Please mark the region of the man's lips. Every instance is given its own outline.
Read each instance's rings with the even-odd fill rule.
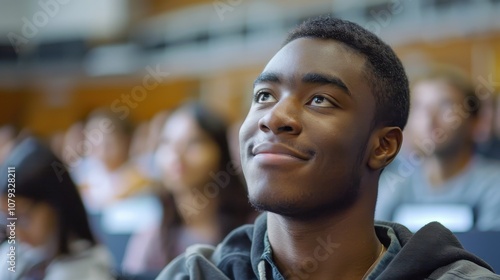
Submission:
[[[293,148],[288,146],[284,144],[278,143],[265,142],[257,144],[253,147],[252,151],[252,155],[266,154],[270,154],[288,156],[302,160],[306,161],[311,159],[312,155],[306,153]]]

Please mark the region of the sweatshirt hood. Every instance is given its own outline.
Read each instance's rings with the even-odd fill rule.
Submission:
[[[440,268],[444,267],[458,261],[469,261],[488,270],[493,271],[489,265],[478,257],[465,250],[453,233],[438,222],[429,223],[414,234],[404,226],[396,223],[376,221],[375,225],[377,234],[387,248],[392,238],[396,238],[402,248],[388,262],[376,277],[378,279],[424,279]],[[262,273],[262,267],[259,272],[259,265],[264,249],[264,237],[267,230],[267,215],[263,214],[256,219],[255,226],[247,228],[246,234],[251,242],[251,248],[250,252],[251,264],[254,274],[258,275]]]
[[[459,261],[469,261],[488,270],[493,271],[491,267],[480,258],[465,250],[453,233],[438,222],[432,222],[426,225],[414,234],[413,234],[405,227],[399,224],[387,222],[376,222],[377,233],[380,232],[380,227],[387,227],[392,228],[395,235],[401,245],[401,249],[385,268],[379,276],[382,279],[424,279],[438,269]]]

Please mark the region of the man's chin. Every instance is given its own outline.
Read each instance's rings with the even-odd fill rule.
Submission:
[[[358,188],[354,188],[342,196],[334,198],[333,194],[331,199],[327,200],[321,199],[325,197],[316,197],[316,199],[309,197],[301,195],[294,199],[290,197],[284,198],[277,198],[271,195],[259,196],[257,197],[250,195],[249,200],[252,206],[257,210],[263,212],[269,212],[286,217],[298,220],[305,220],[309,221],[319,219],[323,217],[339,214],[353,207],[359,197]],[[316,203],[312,203],[313,199]]]
[[[270,202],[263,199],[254,198],[250,197],[249,201],[253,208],[254,208],[258,211],[265,212],[270,212],[281,215],[286,216],[293,215],[297,213],[295,212],[299,212],[302,210],[295,204],[296,205],[292,205],[289,203],[282,203],[275,201]]]
[[[309,220],[317,217],[324,213],[323,209],[305,207],[305,205],[299,201],[292,203],[291,202],[275,201],[271,202],[263,200],[255,199],[250,198],[250,202],[253,207],[258,211],[263,212],[268,212],[276,214],[285,217],[300,220],[304,219]]]

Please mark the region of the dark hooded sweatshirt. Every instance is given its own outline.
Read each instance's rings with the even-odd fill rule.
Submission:
[[[376,235],[388,250],[366,279],[500,279],[499,275],[494,274],[490,266],[474,255],[464,250],[454,235],[439,223],[434,222],[427,225],[413,235],[406,227],[395,223],[375,222]],[[184,280],[189,279],[204,280],[235,279],[250,280],[307,279],[307,271],[296,270],[283,273],[279,271],[272,258],[272,249],[267,238],[267,215],[263,214],[256,221],[254,225],[246,225],[235,230],[227,236],[223,242],[216,247],[201,245],[195,245],[188,248],[184,254],[180,256],[167,266],[157,279],[162,280]],[[318,246],[322,248],[322,254],[334,252],[335,248],[340,246],[328,240],[318,240]],[[318,254],[317,258],[309,258],[314,269],[314,262],[321,262],[322,258]],[[335,280],[335,274],[330,278]]]

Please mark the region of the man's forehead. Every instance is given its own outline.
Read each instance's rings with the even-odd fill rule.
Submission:
[[[270,61],[266,67],[272,65],[272,63],[285,57],[289,58],[291,56],[295,58],[302,58],[311,61],[334,61],[338,64],[343,64],[356,66],[356,65],[365,61],[365,56],[354,49],[341,42],[330,39],[306,38],[300,38],[290,42],[281,48]]]
[[[255,81],[254,86],[261,81],[281,83],[285,82],[293,86],[304,80],[304,76],[310,75],[318,77],[329,77],[321,80],[335,81],[335,83],[322,83],[325,84],[337,85],[348,92],[352,92],[358,89],[371,91],[365,87],[369,82],[366,73],[366,58],[341,42],[329,39],[324,39],[300,38],[290,42],[276,53],[266,66],[261,74]]]
[[[341,77],[344,75],[354,75],[358,76],[364,71],[365,57],[349,48],[347,48],[344,44],[334,40],[329,40],[305,38],[301,38],[290,42],[277,52],[271,59],[264,69],[262,73],[278,73],[282,76],[291,77],[300,77],[307,73],[323,73]]]

